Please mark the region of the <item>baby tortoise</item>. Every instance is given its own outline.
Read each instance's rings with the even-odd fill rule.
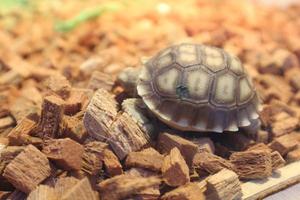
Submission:
[[[153,57],[148,60],[141,69],[129,68],[125,69],[118,77],[118,81],[127,91],[132,91],[136,88],[137,93],[151,112],[163,122],[173,128],[185,131],[210,131],[214,132],[233,131],[238,131],[239,127],[258,128],[259,120],[258,110],[259,108],[259,101],[257,93],[244,68],[238,58],[225,52],[224,50],[209,46],[194,44],[182,44],[169,47],[161,51]]]

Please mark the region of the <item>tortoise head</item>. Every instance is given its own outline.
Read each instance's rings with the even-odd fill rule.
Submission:
[[[123,87],[126,92],[131,96],[136,96],[136,87],[138,78],[140,71],[140,69],[139,68],[129,67],[121,71],[121,72],[117,77],[116,83],[122,87]]]

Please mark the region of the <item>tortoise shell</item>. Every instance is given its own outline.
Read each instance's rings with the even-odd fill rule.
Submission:
[[[254,121],[258,119],[258,107],[259,103],[256,91],[246,72],[238,58],[225,52],[221,49],[209,46],[193,44],[181,44],[169,47],[161,51],[147,62],[144,65],[139,76],[137,87],[138,94],[147,106],[157,117],[168,125],[179,130],[190,131],[211,131],[215,132],[232,131],[237,131],[239,127],[249,126]]]

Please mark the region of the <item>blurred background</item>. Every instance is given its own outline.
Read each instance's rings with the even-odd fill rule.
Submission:
[[[80,84],[81,72],[85,70],[86,65],[82,65],[85,60],[97,57],[97,66],[91,66],[106,73],[115,74],[125,67],[137,65],[142,57],[151,55],[167,45],[187,41],[213,45],[224,48],[228,51],[240,57],[255,78],[256,70],[250,70],[252,66],[261,66],[263,62],[271,59],[274,53],[280,50],[280,55],[291,53],[298,55],[300,47],[300,14],[299,0],[279,0],[275,1],[267,0],[248,0],[243,1],[229,0],[187,0],[183,1],[175,0],[122,0],[116,1],[104,0],[0,0],[0,59],[2,63],[0,70],[5,72],[13,68],[24,77],[31,71],[42,74],[50,74],[54,71],[60,71],[76,84]]]

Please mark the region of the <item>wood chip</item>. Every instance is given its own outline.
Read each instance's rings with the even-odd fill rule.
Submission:
[[[70,97],[69,98],[65,100],[64,111],[65,114],[68,115],[73,115],[77,113],[82,110],[85,110],[88,104],[90,99],[92,98],[93,92],[93,91],[89,89],[79,88],[72,88],[70,93]]]
[[[29,115],[32,114],[36,113],[40,113],[40,108],[31,101],[23,97],[20,97],[15,100],[10,107],[10,109],[11,113],[18,123],[23,119]]]
[[[65,194],[73,187],[79,182],[79,180],[73,177],[61,177],[57,179],[54,186],[55,191],[60,199],[61,198],[63,198],[61,197]]]
[[[184,158],[190,169],[192,169],[193,161],[193,159],[198,150],[198,149],[197,145],[196,145],[190,141],[183,138],[177,135],[175,135],[164,132],[159,134],[157,148],[161,154],[167,154],[175,147],[177,147]]]
[[[93,190],[91,185],[88,179],[86,178],[84,178],[77,183],[63,195],[62,200],[98,200],[100,199],[99,196],[96,191]]]
[[[54,161],[56,165],[57,165],[63,169],[68,170],[80,170],[82,166],[82,158],[84,151],[84,150],[83,146],[73,140],[69,138],[65,138],[63,139],[55,139],[47,141],[44,146],[42,152],[50,159]]]
[[[11,70],[5,73],[1,74],[0,79],[0,84],[3,85],[17,85],[21,83],[24,77],[22,77],[22,75],[16,71],[15,70]]]
[[[190,180],[189,173],[189,169],[184,159],[180,153],[180,151],[175,146],[170,152],[170,154],[165,157],[163,162],[162,169],[163,178],[166,184],[170,186],[180,186],[185,184],[189,182]]]
[[[206,195],[206,199],[209,200],[225,200],[240,199],[242,196],[241,186],[238,177],[238,175],[232,171],[227,169],[222,169],[222,170],[206,179],[207,183],[207,189],[205,193]]]
[[[122,174],[123,172],[122,166],[115,154],[110,150],[108,149],[104,149],[103,154],[103,160],[105,168],[106,173],[111,177],[114,176]]]
[[[122,114],[118,116],[114,122],[112,123],[109,131],[107,134],[108,142],[112,148],[114,152],[118,157],[121,160],[125,158],[130,152],[138,151],[144,148],[149,147],[151,143],[151,139],[150,136],[143,132],[133,120],[127,113],[122,113]]]
[[[32,86],[26,86],[28,87],[23,87],[21,93],[22,97],[24,97],[31,101],[35,104],[39,106],[43,103],[42,102],[43,98],[41,92],[36,88],[38,87]]]
[[[262,62],[259,68],[259,70],[261,73],[265,73],[277,75],[281,75],[282,74],[289,69],[293,67],[298,66],[298,61],[296,56],[287,50],[278,48],[268,57],[262,58],[261,61]]]
[[[234,166],[234,171],[238,174],[240,179],[260,179],[265,178],[271,175],[272,171],[272,164],[271,155],[270,151],[266,150],[249,150],[251,151],[237,152],[233,153],[230,157],[230,161]]]
[[[16,190],[12,192],[7,199],[8,200],[26,200],[27,196],[26,194],[18,190]]]
[[[159,185],[155,185],[155,186],[147,188],[132,195],[132,199],[151,200],[155,200],[159,198],[160,194],[160,190]],[[158,176],[158,173],[152,171],[146,170],[139,168],[131,168],[131,169],[125,172],[125,174],[136,176],[143,177],[147,178],[148,177]]]
[[[256,150],[260,150],[269,151],[271,153],[272,169],[275,170],[285,165],[286,162],[285,161],[282,157],[278,151],[273,151],[272,153],[272,149],[267,145],[263,143],[256,143],[258,144],[254,145],[247,149],[247,151]]]
[[[45,97],[43,102],[42,109],[41,118],[39,122],[37,130],[38,132],[37,134],[41,136],[41,137],[45,139],[50,138],[54,138],[56,137],[63,114],[64,110],[64,101],[60,98],[56,96],[52,95],[53,96],[49,96]]]
[[[164,156],[157,152],[155,149],[152,148],[148,148],[139,152],[133,152],[129,153],[126,159],[125,166],[128,167],[135,167],[142,168],[154,171],[159,172],[161,171],[162,163],[163,165]]]
[[[39,185],[37,188],[30,192],[30,193],[27,198],[27,200],[59,200],[58,196],[54,189],[54,188],[44,185]]]
[[[9,199],[8,197],[10,196],[11,192],[7,191],[0,191],[0,200],[4,200]]]
[[[298,128],[299,124],[299,119],[295,117],[287,117],[287,118],[280,120],[277,121],[271,125],[272,131],[271,130],[273,138],[274,137],[278,137],[283,135],[286,134],[293,132],[294,130]]]
[[[51,76],[47,79],[46,79],[44,83],[46,87],[49,91],[49,95],[53,94],[54,93],[58,95],[62,98],[64,99],[68,98],[70,94],[71,86],[68,80],[63,76],[59,74],[56,75],[52,76]]]
[[[271,126],[272,123],[277,120],[283,119],[290,116],[291,117],[296,117],[297,115],[297,111],[292,107],[281,101],[272,101],[271,104],[267,105],[264,106],[262,111],[260,113],[260,118],[262,122],[262,124],[266,127]],[[284,116],[286,117],[283,117]]]
[[[0,150],[0,174],[2,174],[5,168],[16,156],[24,150],[24,147],[16,146],[9,146]]]
[[[109,91],[111,91],[113,87],[114,83],[114,80],[111,75],[99,71],[95,71],[93,72],[87,87],[88,88],[93,90],[102,89]]]
[[[87,75],[91,74],[96,70],[102,70],[107,63],[102,57],[93,57],[91,58],[90,58],[84,61],[79,67],[82,72]]]
[[[255,141],[258,143],[262,143],[260,142],[264,143],[268,143],[270,138],[270,136],[269,132],[262,130],[258,130],[255,136]]]
[[[225,168],[230,170],[233,169],[233,165],[227,160],[216,155],[206,152],[200,152],[196,154],[193,161],[193,165],[195,169],[200,176],[208,174],[214,174]]]
[[[63,137],[68,137],[80,143],[84,143],[83,142],[88,136],[87,132],[84,126],[82,119],[75,116],[63,116],[62,122],[60,125],[60,135]]]
[[[298,67],[295,67],[287,71],[286,72],[284,75],[287,80],[294,89],[296,91],[300,90],[300,71]]]
[[[293,134],[288,134],[274,139],[269,145],[269,147],[275,151],[277,151],[283,156],[284,156],[289,152],[293,150],[297,147],[298,143],[297,138],[298,137]]]
[[[205,187],[201,187],[200,184],[193,182],[194,183],[189,183],[185,185],[179,187],[171,191],[164,194],[161,198],[163,200],[204,200],[206,199],[204,193],[205,189],[206,189]]]
[[[134,98],[127,98],[129,99],[125,99],[122,103],[122,110],[126,113],[136,122],[140,129],[152,138],[154,138],[158,135],[156,135],[156,130],[154,126],[154,120],[150,120],[148,116],[148,109],[144,103],[142,99]]]
[[[286,158],[287,161],[289,162],[293,162],[299,160],[300,160],[300,148],[297,148],[287,153]]]
[[[271,153],[272,150],[269,146],[263,143],[258,143],[252,146],[247,149],[248,151],[255,150],[263,150],[270,151]]]
[[[91,175],[95,175],[99,174],[102,168],[103,164],[104,154],[104,150],[108,148],[108,144],[97,141],[92,141],[94,142],[90,142],[84,145],[84,153],[82,158],[83,160],[82,170],[87,173]]]
[[[26,144],[26,137],[27,139],[35,128],[36,128],[37,124],[36,122],[28,118],[25,118],[21,120],[16,127],[12,129],[8,135],[9,141],[11,145],[21,145]]]
[[[205,151],[213,154],[215,151],[215,147],[213,141],[208,137],[199,137],[195,138],[191,138],[191,140],[189,141],[191,141],[198,146],[198,151],[200,152]]]
[[[7,117],[0,118],[0,130],[3,129],[7,128],[14,125],[15,123],[14,119],[10,116],[5,116]]]
[[[286,162],[282,157],[278,151],[275,151],[271,153],[272,167],[273,170],[275,170],[282,167],[286,164]]]
[[[10,162],[6,167],[4,171],[3,176],[18,189],[26,193],[30,193],[36,186],[48,177],[51,173],[51,169],[50,164],[46,156],[40,152],[37,148],[32,145],[28,145],[25,149]]]
[[[109,128],[115,119],[117,115],[118,111],[117,110],[117,103],[112,95],[105,90],[101,89],[100,89],[95,92],[95,93],[90,102],[88,106],[85,114],[83,119],[85,127],[88,132],[90,136],[98,140],[102,141],[106,139],[106,135],[109,130]]]
[[[129,175],[124,174],[126,175],[119,175],[109,179],[107,179],[103,181],[98,184],[100,192],[101,198],[101,200],[120,200],[130,196],[148,188],[149,188],[160,185],[161,181],[159,178],[155,177],[150,177],[146,178],[137,176]]]

